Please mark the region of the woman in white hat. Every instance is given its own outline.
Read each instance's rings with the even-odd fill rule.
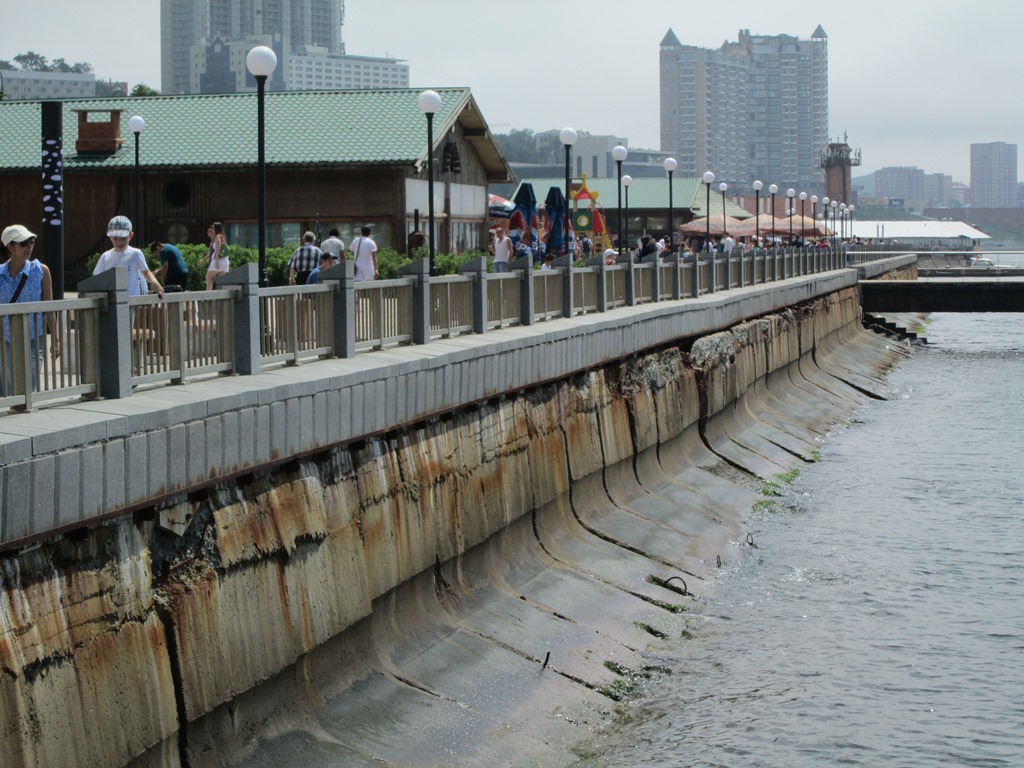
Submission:
[[[8,257],[6,262],[0,265],[0,304],[35,302],[53,300],[51,274],[48,267],[32,257],[37,236],[22,225],[11,225],[4,229],[0,239]],[[32,381],[35,388],[42,363],[42,356],[45,340],[42,315],[36,313],[30,323],[30,338],[33,360]],[[5,364],[0,372],[0,395],[12,392],[12,383],[10,319],[5,317],[3,322],[4,328]],[[53,335],[51,350],[54,357],[60,354],[60,339],[57,325],[48,312],[45,319]]]

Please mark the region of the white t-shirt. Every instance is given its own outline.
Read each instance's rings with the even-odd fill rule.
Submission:
[[[143,276],[149,269],[141,250],[128,245],[123,252],[111,249],[102,254],[93,271],[94,276],[113,268],[127,268],[129,273],[128,288],[128,296],[139,296],[148,293],[147,279]]]
[[[321,243],[320,248],[323,253],[331,254],[339,260],[341,259],[342,252],[344,251],[344,246],[341,240],[334,236],[332,236]]]
[[[505,234],[501,239],[497,239],[494,244],[494,262],[509,262],[512,250],[512,240]]]
[[[359,236],[352,241],[349,250],[354,254],[355,266],[354,280],[358,281],[373,280],[375,275],[373,256],[377,251],[376,243],[369,236]]]

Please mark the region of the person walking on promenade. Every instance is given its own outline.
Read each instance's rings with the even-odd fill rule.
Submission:
[[[339,262],[345,260],[345,249],[344,244],[340,238],[340,231],[336,228],[332,228],[329,233],[329,237],[321,243],[320,248],[323,253],[332,255]]]
[[[510,262],[512,257],[513,245],[512,240],[502,228],[498,227],[495,234],[494,249],[494,273],[504,273],[510,271]]]
[[[303,243],[294,251],[289,260],[289,285],[305,285],[310,273],[319,265],[322,257],[322,250],[315,245],[315,234],[308,230],[303,237]]]
[[[151,285],[159,297],[163,298],[164,292],[162,285],[149,268],[142,251],[129,244],[133,235],[132,222],[125,216],[119,215],[112,218],[108,223],[107,234],[111,241],[113,247],[101,255],[93,271],[93,275],[97,275],[110,269],[120,267],[127,268],[129,273],[128,290],[129,296],[139,296],[148,292],[147,282]]]
[[[206,290],[213,290],[215,279],[221,275],[226,274],[230,267],[229,260],[226,252],[227,241],[223,231],[223,225],[220,221],[212,223],[207,231],[210,241],[208,255],[208,267],[206,275]]]
[[[179,249],[171,244],[154,241],[149,246],[150,253],[159,257],[160,265],[159,281],[166,287],[176,286],[183,291],[187,289],[188,268]]]
[[[360,235],[349,244],[355,260],[355,281],[362,281],[371,280],[378,278],[377,245],[370,236],[372,229],[368,226],[362,226]]]
[[[51,274],[48,267],[32,257],[36,235],[21,225],[11,225],[4,229],[0,237],[7,259],[0,267],[0,304],[26,303],[53,300]],[[32,386],[36,389],[39,372],[42,368],[45,339],[42,316],[36,313],[29,322],[30,334],[30,352],[32,363]],[[12,358],[10,317],[3,320],[4,330],[4,365],[0,375],[0,395],[12,393]],[[51,313],[46,313],[46,323],[52,335],[51,352],[55,358],[60,355],[60,342],[59,325],[53,321]]]

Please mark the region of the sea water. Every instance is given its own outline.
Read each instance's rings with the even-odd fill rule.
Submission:
[[[675,641],[675,662],[624,707],[622,722],[595,743],[581,766],[701,766],[810,768],[827,765],[896,766],[1024,766],[1024,316],[1010,314],[934,315],[924,333],[930,342],[889,375],[889,400],[874,402],[831,433],[822,448],[820,462],[804,467],[785,495],[753,514],[750,546],[742,547],[721,570],[694,612],[692,633]]]

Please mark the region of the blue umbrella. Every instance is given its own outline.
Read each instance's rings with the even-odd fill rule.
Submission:
[[[509,227],[507,233],[512,241],[517,255],[529,251],[536,260],[538,252],[539,240],[539,224],[536,197],[531,183],[523,182],[518,189],[514,198],[515,207],[510,218]]]
[[[551,186],[545,201],[546,221],[546,230],[547,238],[546,243],[547,253],[563,253],[566,249],[566,242],[565,235],[567,208],[564,195],[560,187]]]

